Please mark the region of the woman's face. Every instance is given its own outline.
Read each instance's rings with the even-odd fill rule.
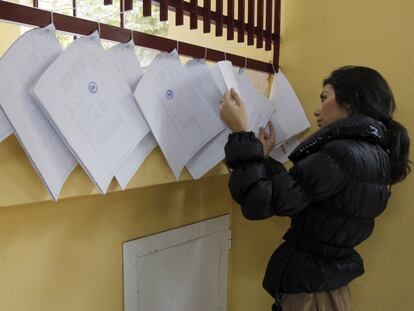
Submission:
[[[323,127],[338,120],[345,118],[349,116],[349,112],[343,107],[338,104],[335,97],[335,92],[333,86],[327,83],[324,87],[322,92],[320,96],[321,100],[321,103],[318,109],[314,112],[314,116],[318,119],[317,120],[318,127]]]

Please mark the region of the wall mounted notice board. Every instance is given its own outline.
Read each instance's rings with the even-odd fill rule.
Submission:
[[[124,311],[214,311],[218,310],[225,311],[227,306],[227,263],[230,244],[229,215],[225,215],[212,219],[176,229],[131,241],[125,242],[123,247],[124,255]]]

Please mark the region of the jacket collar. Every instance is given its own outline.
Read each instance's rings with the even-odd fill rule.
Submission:
[[[288,158],[293,162],[297,162],[309,155],[317,151],[325,144],[332,141],[340,139],[350,139],[364,141],[373,144],[378,144],[385,149],[387,148],[387,142],[386,127],[379,121],[373,119],[373,118],[363,115],[357,115],[349,117],[337,121],[327,126],[322,128],[307,138],[297,147],[294,150]]]

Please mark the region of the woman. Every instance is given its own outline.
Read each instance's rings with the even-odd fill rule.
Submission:
[[[406,129],[392,118],[395,107],[394,97],[386,81],[378,72],[370,68],[347,66],[334,71],[323,83],[324,88],[321,94],[321,104],[314,114],[320,129],[301,143],[288,158],[295,164],[288,173],[281,164],[267,156],[275,143],[275,133],[270,123],[270,135],[261,128],[258,139],[249,129],[247,117],[242,101],[234,90],[224,96],[221,105],[221,118],[232,131],[225,147],[226,163],[232,171],[229,182],[230,191],[235,201],[240,204],[243,215],[252,220],[268,218],[275,215],[291,217],[291,227],[283,237],[285,241],[274,253],[270,259],[263,282],[264,287],[275,299],[273,310],[338,310],[351,310],[351,299],[348,284],[354,279],[364,273],[363,260],[353,248],[369,237],[374,227],[374,218],[383,212],[390,196],[390,186],[404,179],[410,171],[408,156],[410,144]]]

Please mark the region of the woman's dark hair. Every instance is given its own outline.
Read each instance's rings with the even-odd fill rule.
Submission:
[[[382,122],[386,126],[387,130],[389,146],[389,152],[391,163],[391,185],[403,180],[410,172],[410,167],[409,152],[410,142],[407,131],[403,126],[392,118],[394,112],[396,108],[394,97],[388,84],[384,78],[375,70],[367,67],[355,66],[346,66],[333,71],[329,77],[323,81],[323,86],[330,84],[334,89],[337,103],[349,111],[351,115],[365,115]]]

